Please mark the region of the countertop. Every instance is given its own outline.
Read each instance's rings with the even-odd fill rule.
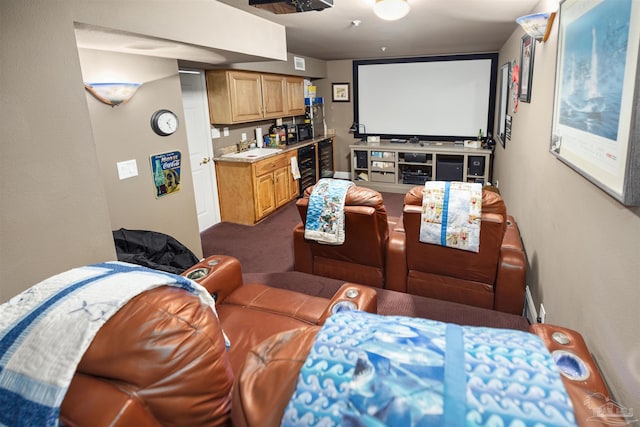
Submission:
[[[332,138],[336,135],[325,135],[323,136],[296,143],[288,145],[282,149],[282,151],[258,158],[244,158],[222,157],[222,154],[215,155],[213,159],[216,162],[223,162],[246,163],[252,163],[277,156],[309,145],[315,144],[328,138]]]

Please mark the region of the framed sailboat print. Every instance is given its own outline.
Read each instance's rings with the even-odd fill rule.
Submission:
[[[640,82],[638,70],[640,43],[640,2],[633,0],[564,0],[560,5],[555,90],[550,151],[560,160],[623,204],[635,206],[640,205]]]

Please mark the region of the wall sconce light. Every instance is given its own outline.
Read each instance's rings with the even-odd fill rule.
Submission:
[[[516,19],[516,22],[523,28],[526,33],[536,40],[539,41],[545,42],[549,36],[556,13],[557,12],[549,12],[547,13],[539,13],[523,16]]]
[[[133,96],[141,85],[141,83],[85,83],[84,85],[86,90],[90,92],[94,97],[104,103],[113,107],[128,102]]]
[[[373,10],[376,15],[383,20],[387,20],[391,21],[400,19],[407,15],[410,9],[410,7],[407,0],[376,0]]]

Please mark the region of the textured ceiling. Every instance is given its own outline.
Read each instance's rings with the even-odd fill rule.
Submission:
[[[218,0],[223,3],[286,26],[287,52],[324,60],[355,59],[418,56],[498,51],[517,27],[515,18],[530,13],[539,0],[408,0],[412,10],[401,20],[389,22],[379,19],[372,11],[373,0],[334,0],[334,7],[319,11],[284,14],[277,14],[248,5],[248,0]],[[265,59],[205,48],[78,24],[76,28],[76,36],[79,47],[172,58],[206,64],[225,64],[263,60]],[[359,25],[352,24],[355,20],[360,21]]]

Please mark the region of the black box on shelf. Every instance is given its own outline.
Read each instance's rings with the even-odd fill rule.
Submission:
[[[485,168],[485,157],[481,156],[468,156],[468,175],[473,176],[483,176]]]
[[[423,172],[417,171],[405,171],[402,175],[402,180],[403,184],[423,185],[426,181],[430,180],[429,174]]]
[[[438,156],[436,168],[436,180],[441,181],[463,181],[463,157],[459,156],[453,156],[449,157],[443,156]]]
[[[356,167],[360,169],[366,169],[368,166],[368,152],[366,151],[355,151],[356,159]]]
[[[405,162],[426,163],[426,158],[427,154],[425,153],[404,153],[404,160]]]

